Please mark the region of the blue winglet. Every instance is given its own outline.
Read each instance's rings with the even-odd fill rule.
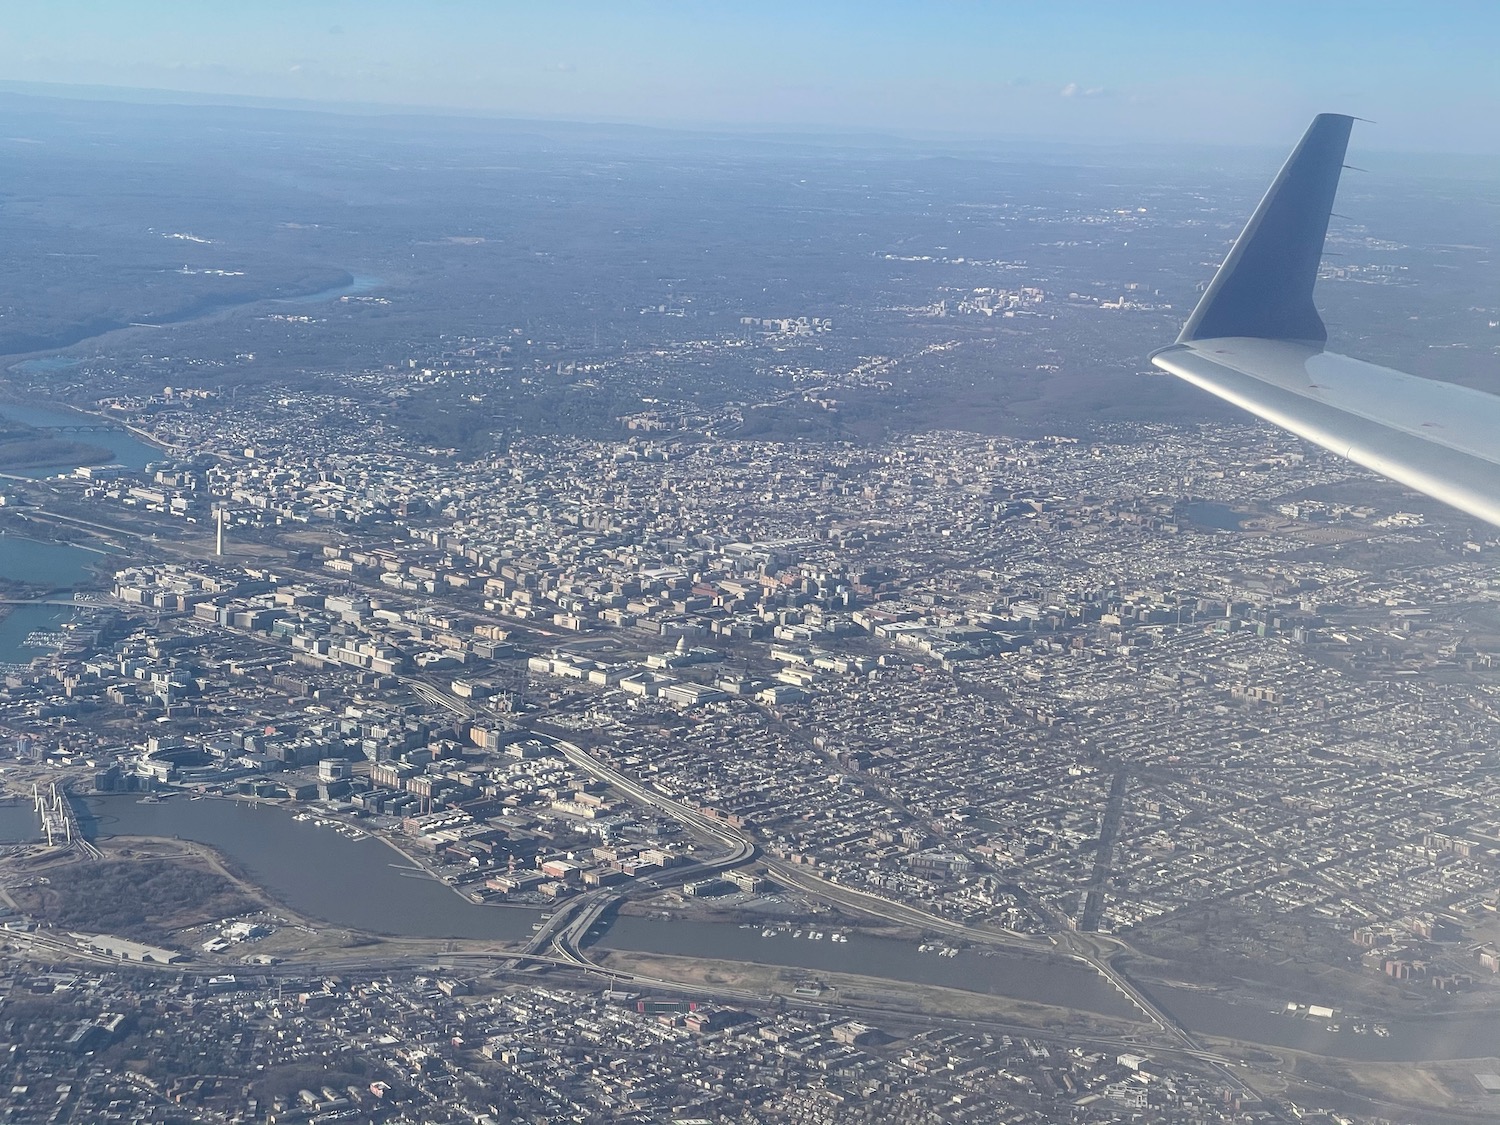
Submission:
[[[1325,344],[1328,333],[1313,303],[1312,293],[1322,255],[1327,228],[1354,117],[1322,113],[1315,118],[1243,230],[1178,337],[1179,343],[1218,337],[1250,337]]]

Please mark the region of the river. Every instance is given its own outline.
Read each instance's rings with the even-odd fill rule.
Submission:
[[[35,841],[41,837],[40,821],[31,804],[28,795],[22,793],[16,801],[0,800],[0,845]],[[0,796],[8,797],[8,792]]]
[[[58,432],[57,437],[104,449],[112,454],[113,462],[135,471],[166,456],[162,450],[143,441],[122,428],[80,432]],[[351,274],[348,281],[336,286],[300,296],[258,298],[212,309],[171,323],[184,324],[223,315],[238,309],[257,305],[300,307],[348,296],[360,296],[379,288],[383,283],[379,278]],[[62,407],[44,407],[0,402],[0,416],[48,431],[79,424],[96,424],[101,420],[96,416]],[[14,370],[32,375],[69,370],[83,362],[79,357],[65,354],[46,354],[23,360],[14,365]],[[48,476],[77,466],[66,462],[34,467],[27,471],[13,470],[14,475],[36,477]],[[68,349],[84,343],[95,343],[117,332],[138,331],[133,327],[118,327],[68,344]]]
[[[341,926],[398,936],[445,937],[513,942],[528,935],[537,917],[533,910],[475,905],[413,867],[403,855],[375,838],[350,839],[332,828],[296,820],[285,808],[223,799],[192,800],[178,795],[161,802],[143,803],[136,795],[113,795],[89,799],[85,831],[98,837],[121,834],[186,838],[214,846],[249,878],[296,911]]]
[[[56,590],[73,588],[90,579],[92,566],[108,557],[108,553],[99,549],[33,539],[25,535],[0,534],[0,578]]]
[[[120,428],[77,433],[55,432],[57,437],[104,449],[113,455],[113,462],[138,471],[152,461],[162,460],[165,456],[162,450],[139,439],[127,430]],[[60,427],[97,424],[101,421],[98,417],[63,407],[42,407],[0,402],[0,416],[53,433]],[[78,466],[66,463],[34,467],[25,471],[11,470],[15,475],[33,477],[54,475],[63,470]]]
[[[63,593],[91,579],[91,567],[107,557],[107,553],[93,548],[41,541],[14,534],[0,534],[0,577],[34,586],[43,586],[56,593]],[[0,620],[0,663],[23,663],[50,650],[49,645],[28,643],[34,635],[52,633],[72,617],[73,609],[68,605],[25,604],[12,607]]]
[[[230,858],[247,876],[298,912],[342,926],[405,937],[489,939],[509,942],[527,938],[540,913],[531,907],[476,905],[435,880],[414,873],[402,855],[376,839],[350,840],[333,829],[295,820],[285,809],[223,799],[192,800],[177,795],[159,803],[142,803],[135,795],[112,795],[89,800],[96,825],[84,825],[91,834],[177,836],[209,844]],[[761,938],[761,927],[625,916],[614,921],[598,944],[606,948],[746,960],[819,971],[854,971],[1009,996],[1129,1018],[1133,1009],[1102,977],[1080,964],[1007,954],[993,956],[964,951],[953,957],[917,953],[912,943],[850,933],[847,942],[831,941],[832,926],[822,926],[822,941],[789,936]]]
[[[148,325],[119,323],[88,326],[103,329],[73,338],[55,338],[49,346],[36,347],[28,353],[30,357],[17,362],[12,369],[25,374],[44,374],[50,371],[62,371],[77,365],[82,360],[62,353],[84,344],[96,344],[117,334],[138,332],[142,330],[163,329],[194,323],[228,314],[240,309],[261,305],[280,306],[306,305],[342,297],[365,294],[382,285],[380,279],[346,273],[347,281],[312,293],[283,297],[265,296],[224,303],[207,300],[186,309],[176,316],[167,317]]]
[[[367,294],[380,287],[384,283],[378,278],[353,274],[350,281],[344,284],[301,296],[265,299],[266,303],[285,306],[309,305],[346,296],[358,296]],[[261,302],[248,302],[245,304],[253,304]]]
[[[0,663],[27,664],[34,657],[55,651],[55,646],[36,642],[44,635],[53,633],[72,617],[73,611],[69,607],[39,604],[16,606],[0,620]]]
[[[439,883],[414,873],[401,855],[376,839],[350,840],[333,829],[294,820],[288,809],[217,799],[193,801],[181,796],[144,805],[132,794],[90,799],[97,834],[178,836],[211,845],[292,909],[337,925],[403,936],[467,938],[514,942],[528,935],[539,914],[533,909],[474,905]],[[746,961],[817,972],[853,972],[881,978],[940,985],[1114,1016],[1129,1016],[1132,1010],[1104,979],[1078,962],[1005,951],[961,950],[952,958],[919,951],[914,943],[847,932],[848,942],[832,941],[833,925],[814,923],[825,938],[811,941],[806,924],[789,927],[775,920],[753,926],[660,917],[626,916],[614,919],[594,942],[599,948]],[[1500,1056],[1500,1012],[1384,1020],[1390,1035],[1374,1034],[1375,1019],[1341,1013],[1332,1021],[1290,1017],[1279,1012],[1284,1004],[1236,1003],[1215,994],[1180,988],[1152,987],[1146,991],[1194,1033],[1361,1060],[1402,1062]]]

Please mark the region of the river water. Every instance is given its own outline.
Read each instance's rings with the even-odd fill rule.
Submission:
[[[538,916],[534,910],[476,905],[416,869],[398,852],[376,838],[353,840],[330,828],[295,820],[290,812],[278,807],[221,799],[192,800],[177,795],[160,802],[144,803],[136,795],[112,795],[89,799],[85,831],[98,836],[120,835],[173,836],[209,844],[231,860],[246,876],[297,911],[337,925],[397,936],[445,937],[512,942],[527,936]]]
[[[15,606],[0,622],[0,663],[27,664],[32,658],[54,651],[53,646],[31,643],[29,639],[41,634],[49,634],[57,630],[72,617],[72,610],[64,606],[40,605]]]
[[[539,914],[529,908],[476,905],[431,879],[415,874],[401,854],[375,839],[350,840],[333,829],[296,821],[287,809],[216,799],[192,801],[180,796],[144,805],[133,795],[112,795],[90,799],[97,834],[179,836],[211,845],[294,910],[337,925],[402,936],[470,938],[514,942],[528,935]],[[625,915],[612,921],[595,943],[599,948],[746,961],[818,972],[853,972],[880,978],[933,984],[1115,1016],[1130,1016],[1132,1008],[1103,978],[1078,962],[1003,951],[987,953],[966,949],[951,957],[919,952],[914,943],[848,933],[848,942],[832,942],[833,926],[814,924],[826,937],[810,941],[806,924],[786,930],[778,921],[756,926]],[[1177,988],[1151,988],[1152,997],[1190,1029],[1201,1034],[1371,1061],[1412,1061],[1500,1056],[1500,1012],[1386,1020],[1389,1036],[1374,1034],[1375,1021],[1341,1013],[1332,1021],[1295,1018],[1279,1013],[1282,1004],[1233,1003],[1216,994]],[[7,812],[0,808],[0,832]],[[784,931],[762,936],[763,929]]]
[[[302,307],[348,296],[355,297],[367,294],[383,285],[380,278],[352,274],[346,283],[301,296],[259,298],[213,309],[174,323],[186,323],[223,315],[234,310],[262,304],[275,307]],[[164,457],[164,451],[138,439],[127,430],[121,428],[78,433],[60,432],[57,437],[105,449],[112,454],[114,463],[136,470]],[[98,417],[62,407],[44,407],[0,402],[0,416],[43,429],[72,425],[98,423]],[[50,354],[20,361],[14,366],[16,370],[32,375],[66,371],[83,362],[76,355]],[[47,476],[78,466],[69,464],[52,464],[14,473],[20,476]],[[134,329],[128,327],[115,329],[69,344],[70,348]]]
[[[107,557],[107,553],[96,549],[41,541],[14,534],[0,534],[0,577],[47,588],[55,593],[63,593],[91,578],[90,568]],[[73,610],[67,605],[24,604],[12,607],[0,620],[0,663],[23,663],[50,650],[47,646],[27,643],[37,633],[52,633],[72,617]]]
[[[824,922],[787,926],[774,920],[745,928],[734,924],[652,917],[625,916],[615,919],[596,943],[600,948],[684,956],[706,956],[831,973],[840,972],[954,988],[1126,1018],[1136,1015],[1134,1007],[1095,971],[1076,962],[1030,956],[1020,952],[960,950],[948,957],[935,944],[924,953],[913,942],[845,933],[846,942],[834,942],[830,936],[839,929]]]
[[[121,428],[77,433],[60,431],[55,434],[60,440],[73,441],[107,450],[112,456],[113,462],[135,470],[141,469],[150,462],[162,460],[165,455],[163,451],[137,438],[127,430]],[[95,416],[61,407],[43,407],[0,402],[0,416],[50,432],[59,427],[98,424],[101,420]],[[49,476],[78,466],[65,463],[34,467],[24,471],[12,470],[14,475],[36,477]]]
[[[345,274],[351,279],[341,284],[308,294],[285,297],[263,296],[226,304],[216,304],[163,319],[150,326],[159,329],[176,327],[222,316],[240,309],[261,305],[278,306],[308,305],[347,296],[355,296],[367,293],[383,284],[378,278]],[[137,324],[117,324],[93,335],[57,342],[50,348],[44,348],[15,364],[13,370],[32,375],[68,370],[81,362],[80,358],[66,354],[68,350],[87,344],[96,344],[118,334],[138,332],[142,326]]]
[[[8,799],[0,803],[0,845],[34,841],[40,838],[41,834],[39,820],[27,796],[23,794],[23,798],[11,803]]]
[[[268,303],[278,305],[309,305],[346,296],[358,296],[368,294],[382,285],[381,279],[369,276],[352,275],[351,281],[343,285],[301,296],[268,299]]]
[[[42,541],[15,534],[0,534],[0,578],[58,590],[78,586],[91,577],[90,567],[108,557],[108,552],[68,544]]]
[[[85,583],[91,576],[91,567],[108,558],[108,553],[93,548],[41,541],[14,534],[0,534],[0,577],[46,588],[55,593],[63,593]],[[28,644],[28,638],[38,633],[52,633],[72,617],[73,610],[67,605],[25,604],[11,607],[0,621],[0,663],[23,663],[48,651],[47,645]]]

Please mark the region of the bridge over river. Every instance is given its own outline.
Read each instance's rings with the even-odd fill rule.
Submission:
[[[127,432],[123,427],[106,422],[82,422],[78,423],[35,425],[34,429],[63,433],[110,432]]]
[[[102,854],[85,837],[82,831],[65,782],[60,786],[53,781],[44,792],[33,782],[33,796],[35,809],[41,821],[41,826],[49,847],[76,848],[91,858],[99,858]]]

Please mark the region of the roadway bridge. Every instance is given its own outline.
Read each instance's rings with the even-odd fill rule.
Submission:
[[[42,831],[46,837],[48,846],[68,849],[77,848],[90,858],[100,858],[102,853],[85,839],[67,790],[66,781],[60,786],[53,781],[44,792],[33,782],[34,807],[40,819]]]
[[[44,792],[33,782],[33,795],[35,810],[39,815],[43,832],[47,838],[48,846],[69,846],[76,837],[82,839],[71,803],[67,798],[65,790],[60,790],[55,782]]]

